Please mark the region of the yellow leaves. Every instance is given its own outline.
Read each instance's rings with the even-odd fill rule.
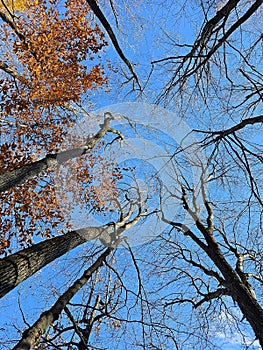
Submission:
[[[25,0],[0,0],[0,11],[2,11],[12,13],[19,12],[23,13],[26,10],[27,6],[27,1]]]

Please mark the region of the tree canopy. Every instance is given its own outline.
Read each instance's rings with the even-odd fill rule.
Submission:
[[[0,274],[1,317],[0,344],[3,349],[147,349],[263,349],[262,199],[262,122],[262,0],[190,1],[153,0],[144,2],[79,0],[75,1],[0,1],[1,43],[0,77],[1,94],[0,105],[0,197],[1,201]]]

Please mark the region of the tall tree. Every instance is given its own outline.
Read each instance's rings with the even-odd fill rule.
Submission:
[[[95,272],[104,264],[107,257],[122,240],[123,240],[122,233],[137,223],[144,214],[142,211],[142,203],[138,203],[138,213],[130,219],[133,212],[121,213],[121,221],[117,223],[113,224],[114,228],[113,232],[110,232],[109,227],[97,227],[82,229],[77,232],[72,233],[69,235],[77,235],[82,238],[82,242],[88,240],[99,238],[108,247],[87,270],[85,270],[82,276],[74,282],[72,286],[60,296],[54,305],[47,311],[43,312],[34,325],[25,331],[21,339],[14,349],[31,349],[37,345],[49,326],[56,321],[69,302],[73,297],[88,281],[94,272]],[[34,264],[34,256],[38,251],[37,248],[33,254],[27,256],[25,260]],[[16,264],[18,261],[18,254],[14,257],[13,255],[11,262]],[[57,250],[60,246],[59,242],[54,242]],[[24,272],[19,263],[18,269],[20,267],[19,271]],[[72,236],[69,240],[73,241]],[[67,239],[63,241],[69,241]],[[46,249],[45,252],[47,254]]]
[[[1,77],[1,140],[0,147],[1,151],[0,168],[2,227],[0,246],[1,252],[12,249],[11,242],[16,238],[20,245],[31,244],[34,234],[43,235],[48,238],[52,235],[52,229],[62,226],[68,228],[61,213],[57,208],[58,200],[49,177],[53,172],[56,165],[78,156],[78,171],[86,174],[82,176],[83,184],[92,181],[92,164],[97,156],[90,151],[100,143],[110,127],[107,117],[103,126],[97,128],[97,133],[90,138],[76,140],[67,148],[73,148],[68,154],[63,146],[63,140],[72,124],[80,116],[70,104],[79,102],[84,93],[94,90],[107,82],[98,57],[105,45],[104,36],[97,24],[92,21],[89,7],[85,2],[79,3],[69,1],[62,4],[63,12],[58,12],[55,2],[7,2],[1,1],[0,16],[2,22],[1,41],[3,45],[3,58],[0,63]],[[89,194],[97,203],[102,201],[95,198],[100,184],[89,189]],[[48,218],[49,225],[43,232],[42,225],[44,217]],[[104,175],[102,182],[110,181],[111,174],[107,179]]]
[[[106,242],[110,242],[110,227],[88,227],[90,228],[85,228],[75,231],[71,231],[63,235],[49,239],[29,247],[0,260],[1,263],[0,268],[1,273],[0,282],[0,297],[2,297],[14,288],[19,284],[50,263],[79,245],[91,240],[100,239]]]
[[[100,255],[95,262],[91,265],[89,269],[84,272],[80,279],[76,280],[74,284],[64,293],[60,296],[56,303],[48,310],[43,313],[39,318],[35,324],[26,331],[24,333],[21,339],[17,345],[12,349],[17,350],[29,350],[34,347],[39,343],[40,338],[45,332],[48,326],[52,323],[57,320],[60,314],[66,306],[72,297],[85,285],[92,275],[99,267],[103,265],[107,256],[112,252],[112,248],[108,247],[106,251]]]
[[[16,344],[18,336],[28,347],[33,346],[32,335],[46,317],[50,316],[37,338],[39,349],[129,348],[140,349],[221,349],[230,344],[239,349],[263,349],[262,234],[262,64],[262,1],[169,1],[137,2],[131,6],[124,0],[105,2],[88,1],[94,13],[89,12],[90,19],[97,17],[113,45],[107,71],[112,94],[102,95],[97,90],[94,97],[102,105],[109,101],[128,99],[147,100],[174,110],[193,131],[185,134],[181,142],[176,143],[172,136],[181,133],[180,125],[172,122],[162,130],[161,122],[167,120],[162,113],[158,113],[158,125],[153,114],[148,125],[136,123],[122,109],[120,113],[126,123],[115,124],[117,135],[124,135],[124,141],[120,146],[104,135],[106,147],[101,143],[91,152],[90,169],[101,161],[100,155],[108,155],[108,165],[121,154],[119,167],[115,167],[117,180],[109,184],[113,191],[109,198],[110,205],[101,205],[105,192],[96,191],[97,198],[87,195],[85,199],[97,212],[98,217],[114,222],[123,221],[115,216],[130,207],[133,219],[140,204],[151,209],[148,214],[140,215],[133,230],[122,232],[129,237],[96,271],[96,275],[76,293],[71,293],[76,271],[82,276],[86,261],[95,260],[96,250],[80,253],[71,260],[63,262],[71,271],[59,270],[59,259],[56,267],[62,281],[56,278],[46,283],[45,274],[41,274],[42,288],[38,285],[35,289],[38,294],[46,288],[49,301],[45,302],[44,292],[39,301],[45,314],[31,315],[25,295],[21,296],[17,308],[22,316],[22,323],[13,321],[16,333],[9,332],[12,344]],[[164,145],[168,155],[164,160],[158,157],[158,152],[149,152],[146,162],[136,159],[138,147],[148,152],[147,142],[155,143],[159,147]],[[18,82],[23,70],[8,63],[15,58],[11,55],[8,62],[1,65],[3,71]],[[18,19],[4,12],[2,17],[22,43]],[[137,232],[152,239],[145,244],[130,247],[128,243]],[[132,149],[132,159],[123,161],[126,156],[122,146],[136,135],[137,140]],[[27,86],[30,98],[46,108],[47,99]],[[10,128],[25,128],[26,123],[6,117],[3,125]],[[65,98],[58,108],[64,116],[70,116],[72,106]],[[27,164],[64,150],[54,147],[51,152],[47,147],[44,154],[38,153],[37,159],[29,160]],[[199,137],[199,142],[185,145],[184,141],[194,132]],[[166,171],[166,184],[161,175],[161,171],[154,168],[159,162]],[[3,145],[6,159],[16,145]],[[17,99],[14,94],[5,99],[4,108]],[[46,134],[47,144],[55,139],[55,130]],[[20,185],[13,190],[20,202],[26,194],[18,192]],[[44,82],[43,92],[52,87],[48,76]],[[59,127],[67,126],[67,120],[61,120]],[[6,222],[7,232],[11,230],[12,222]],[[7,220],[15,213],[6,211]],[[194,174],[190,172],[194,167],[200,169]],[[44,220],[44,228],[49,229],[49,223]],[[57,17],[59,21],[64,15],[63,10]],[[80,171],[81,176],[87,179],[87,173]],[[93,189],[93,184],[88,181],[87,188]],[[70,85],[65,80],[62,90]],[[134,120],[139,115],[134,107]],[[53,173],[43,179],[48,182]],[[35,73],[32,88],[36,87]],[[37,135],[35,142],[42,146]],[[29,27],[28,37],[33,38]],[[111,155],[105,151],[111,147]],[[46,204],[52,208],[52,200]],[[47,254],[47,262],[53,259]],[[83,147],[83,142],[74,147]],[[28,129],[25,133],[30,141]],[[43,178],[39,177],[38,186]]]

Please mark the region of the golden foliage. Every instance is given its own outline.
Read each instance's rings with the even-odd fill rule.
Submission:
[[[27,4],[26,0],[0,0],[0,11],[3,11],[9,13],[13,13],[18,12],[22,13],[26,10],[27,6]]]

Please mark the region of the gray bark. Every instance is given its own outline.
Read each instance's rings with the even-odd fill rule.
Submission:
[[[49,239],[34,245],[0,260],[0,298],[16,287],[17,285],[31,276],[43,267],[74,248],[88,241],[99,238],[104,242],[110,242],[109,227],[89,227],[73,231],[71,231],[64,235]]]
[[[57,160],[56,159],[57,155],[47,155],[46,157],[38,161],[30,163],[19,168],[15,169],[11,171],[8,171],[0,175],[0,192],[6,191],[16,186],[25,182],[30,179],[43,173],[53,166],[57,164]]]

